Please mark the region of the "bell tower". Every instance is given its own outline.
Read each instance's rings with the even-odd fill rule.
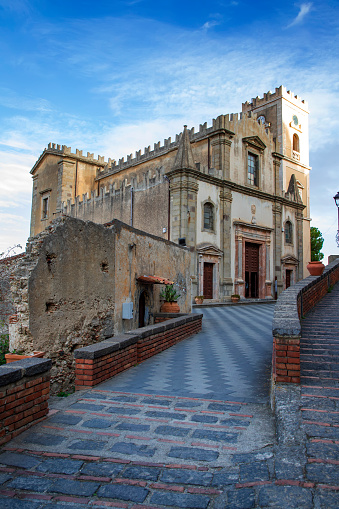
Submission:
[[[258,97],[242,104],[242,112],[256,112],[258,121],[264,124],[271,132],[276,144],[276,151],[281,159],[278,178],[279,185],[276,190],[276,195],[285,197],[292,175],[295,175],[295,182],[302,202],[305,206],[302,217],[303,244],[304,248],[303,252],[304,266],[310,259],[310,209],[309,186],[309,151],[308,104],[297,95],[288,90],[284,86],[280,86],[273,92],[264,93],[262,98]],[[303,278],[308,275],[305,267]]]

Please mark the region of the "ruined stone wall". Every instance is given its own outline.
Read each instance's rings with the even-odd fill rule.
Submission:
[[[10,285],[11,278],[11,273],[20,262],[25,255],[24,253],[18,255],[7,257],[0,260],[0,334],[4,333],[8,334],[9,317],[14,314],[16,309],[14,305]]]
[[[71,218],[57,218],[46,230],[28,241],[26,254],[13,272],[11,287],[15,309],[15,319],[10,326],[10,350],[16,349],[28,354],[34,351],[43,351],[53,362],[51,373],[51,393],[56,394],[60,389],[69,390],[74,384],[74,350],[109,338],[126,329],[133,329],[139,326],[138,304],[141,291],[147,291],[148,323],[152,323],[154,312],[160,312],[159,287],[153,292],[153,285],[142,286],[137,281],[137,276],[158,273],[174,280],[181,295],[182,312],[190,311],[189,251],[172,243],[147,234],[116,221],[106,226]],[[134,302],[133,320],[122,320],[122,302]]]
[[[13,273],[12,290],[17,320],[10,326],[10,347],[28,353],[38,349],[46,352],[45,356],[52,359],[51,381],[52,393],[57,392],[61,386],[67,390],[73,385],[73,352],[76,347],[89,345],[114,334],[114,240],[111,232],[101,226],[74,220],[57,219],[50,227],[28,242],[26,257]]]

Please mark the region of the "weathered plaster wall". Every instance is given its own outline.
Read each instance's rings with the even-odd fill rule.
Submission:
[[[144,325],[153,324],[153,314],[159,312],[161,304],[160,293],[164,286],[143,284],[137,281],[138,277],[144,275],[154,275],[165,277],[174,282],[175,288],[180,295],[178,302],[181,312],[189,313],[191,309],[190,254],[187,248],[180,247],[172,242],[166,241],[124,225],[119,221],[113,221],[112,228],[116,235],[115,250],[115,264],[116,268],[115,283],[116,300],[115,317],[115,334],[125,332],[138,327],[139,315],[139,299],[142,292],[146,292],[146,305],[148,309],[149,321]],[[133,320],[122,320],[122,302],[133,302]]]
[[[101,226],[72,219],[68,219],[46,238],[40,250],[38,262],[29,279],[29,327],[34,339],[35,350],[52,349],[56,351],[62,350],[64,346],[72,350],[76,345],[100,340],[113,334],[114,314],[114,238],[108,230]]]

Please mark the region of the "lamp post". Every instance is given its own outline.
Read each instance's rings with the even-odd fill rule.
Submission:
[[[338,209],[338,228],[336,236],[337,247],[339,247],[339,192],[336,192],[338,193],[334,196],[334,200],[336,205]]]

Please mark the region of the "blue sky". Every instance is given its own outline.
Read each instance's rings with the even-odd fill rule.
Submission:
[[[338,59],[339,37],[339,4],[337,0],[296,2],[282,1],[276,5],[270,1],[203,1],[99,0],[95,1],[33,0],[0,0],[0,252],[17,242],[24,246],[29,233],[31,186],[30,169],[49,141],[117,159],[181,131],[183,124],[196,127],[218,115],[241,111],[241,103],[282,84],[309,102],[310,119],[311,209],[312,225],[319,227],[325,237],[324,254],[338,253],[335,241],[337,226],[337,213],[333,197],[339,189],[338,167],[339,113],[339,68]]]

